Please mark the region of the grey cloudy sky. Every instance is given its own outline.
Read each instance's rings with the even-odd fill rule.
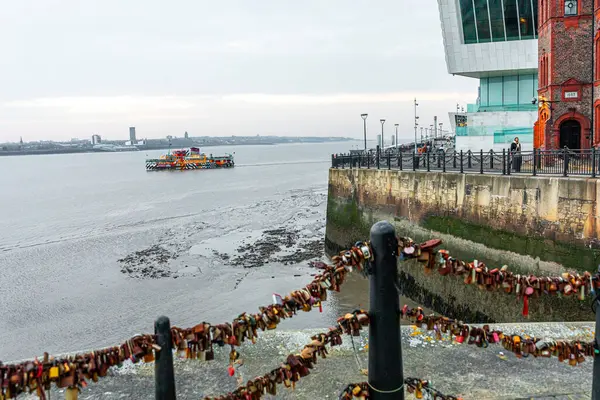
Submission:
[[[419,98],[421,123],[428,127],[436,113],[447,126],[447,112],[476,98],[477,80],[447,75],[437,2],[433,0],[412,1],[406,0],[253,0],[169,0],[21,0],[3,2],[0,14],[0,141],[55,139],[83,138],[97,132],[106,138],[127,138],[129,126],[137,126],[138,137],[182,136],[185,130],[192,135],[327,135],[362,136],[360,113],[369,112],[369,130],[373,135],[380,131],[379,118],[387,118],[386,130],[391,135],[394,123],[399,123],[401,136],[408,138],[413,134],[413,97]]]

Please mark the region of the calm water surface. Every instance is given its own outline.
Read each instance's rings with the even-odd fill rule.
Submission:
[[[158,156],[162,151],[122,153],[5,157],[0,159],[0,305],[0,359],[5,361],[32,357],[44,351],[59,353],[88,349],[115,344],[138,333],[153,332],[153,319],[162,314],[169,316],[174,326],[190,326],[205,320],[221,324],[244,311],[255,312],[258,306],[271,303],[273,292],[287,293],[308,283],[313,272],[305,263],[287,265],[271,262],[260,268],[247,269],[228,265],[213,253],[236,255],[237,248],[260,238],[264,230],[276,228],[295,229],[300,232],[299,247],[306,240],[324,237],[328,169],[331,153],[346,151],[351,143],[263,146],[213,147],[204,150],[215,155],[235,151],[236,168],[229,170],[162,172],[145,172],[144,159]],[[367,306],[368,282],[354,275],[339,295],[330,297],[322,312],[303,313],[281,325],[282,330],[326,327],[335,322],[335,318],[359,305]],[[169,268],[177,273],[178,278],[136,279],[122,273],[118,260],[134,252],[159,244],[181,255],[169,263]]]

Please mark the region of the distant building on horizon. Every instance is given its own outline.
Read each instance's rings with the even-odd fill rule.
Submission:
[[[129,130],[129,140],[132,144],[132,145],[136,143],[137,142],[136,138],[136,134],[135,127],[130,127]]]
[[[189,136],[187,130],[184,135],[185,140],[186,139],[189,139]]]
[[[95,135],[92,135],[92,140],[91,138],[92,145],[100,144],[101,142],[101,136],[97,134],[93,134]]]

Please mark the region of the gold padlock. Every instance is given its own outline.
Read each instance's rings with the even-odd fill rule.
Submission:
[[[77,400],[79,391],[77,387],[70,387],[66,389],[65,394],[65,400]]]
[[[53,367],[51,367],[49,371],[49,378],[51,379],[55,379],[59,377],[59,368],[55,366]]]

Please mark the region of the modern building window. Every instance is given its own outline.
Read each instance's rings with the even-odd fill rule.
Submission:
[[[481,1],[475,1],[475,15],[477,27],[478,42],[480,43],[491,42],[490,21],[488,11],[488,5],[486,0]]]
[[[507,106],[516,105],[519,103],[518,89],[519,85],[519,76],[515,75],[516,76],[505,76],[504,79],[503,101],[503,105]]]
[[[509,40],[533,39],[537,37],[539,27],[548,17],[548,0],[539,0],[543,15],[538,19],[538,0],[459,0],[464,42],[466,44],[504,41]],[[573,2],[577,0],[564,0]]]
[[[492,39],[494,41],[505,41],[506,39],[504,25],[504,19],[502,5],[502,0],[488,0],[489,7],[489,11],[491,27]]]
[[[463,30],[464,42],[466,44],[477,43],[477,31],[475,19],[475,15],[473,7],[473,0],[460,0],[461,18]]]
[[[577,0],[565,0],[565,6],[564,15],[567,16],[574,16],[578,14],[578,10],[577,8],[578,4]]]
[[[483,78],[481,79],[480,80],[480,105],[483,106],[487,106],[489,105],[488,94],[488,80],[487,78]]]
[[[519,75],[519,104],[531,104],[532,98],[537,97],[536,95],[537,87],[533,85],[535,82],[534,75],[533,74],[529,75]]]
[[[517,0],[518,5],[519,19],[520,27],[521,39],[534,39],[535,25],[531,0]]]
[[[489,106],[503,106],[503,77],[490,77],[488,82],[489,84],[489,92],[488,96],[489,98]]]
[[[504,13],[506,32],[507,40],[520,40],[519,21],[519,16],[517,6],[517,0],[504,0]]]

